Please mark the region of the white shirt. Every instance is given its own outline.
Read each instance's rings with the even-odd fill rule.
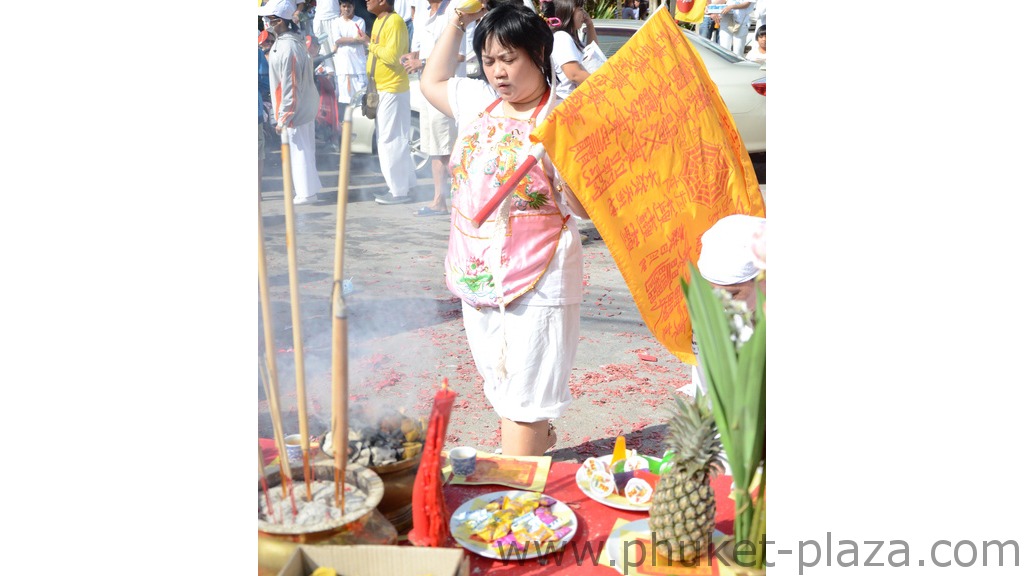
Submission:
[[[766,10],[767,0],[757,0],[757,3],[750,15],[753,18],[757,20],[757,25],[758,27],[766,25]]]
[[[552,50],[551,61],[557,80],[555,91],[560,99],[566,99],[577,86],[562,71],[562,66],[570,62],[575,62],[582,67],[583,63],[583,53],[577,46],[569,33],[562,31],[554,32],[554,41]]]
[[[412,16],[412,5],[413,0],[394,0],[394,12],[401,17],[407,22],[411,20]]]
[[[455,3],[449,0],[443,0],[438,6],[436,13],[431,14],[431,8],[429,0],[417,0],[415,15],[413,21],[414,32],[411,41],[411,51],[419,53],[420,59],[427,59],[448,23],[450,17],[454,15]]]
[[[314,17],[314,28],[320,20],[325,20],[340,17],[340,11],[339,0],[318,0]]]
[[[747,53],[745,57],[746,60],[758,63],[764,64],[766,61],[766,53],[762,54],[758,45],[755,41],[752,47]]]
[[[748,18],[749,14],[753,11],[756,5],[756,0],[750,0],[750,4],[747,8],[733,9],[724,17],[727,19],[731,17],[733,21],[741,24],[745,24],[749,25]],[[726,0],[726,5],[736,5],[742,3],[747,0]]]
[[[458,4],[450,0],[443,0],[438,6],[436,13],[431,14],[429,0],[417,0],[410,51],[419,53],[419,57],[423,62],[430,56],[436,43],[444,32]],[[466,56],[466,38],[472,38],[468,30],[459,46],[459,55]],[[465,63],[459,63],[456,72],[456,76],[465,76]]]
[[[365,44],[345,44],[339,46],[334,56],[334,62],[337,75],[366,75],[367,54]],[[334,38],[354,38],[359,36],[357,30],[366,35],[365,21],[356,15],[351,21],[339,17],[330,22],[331,27]]]

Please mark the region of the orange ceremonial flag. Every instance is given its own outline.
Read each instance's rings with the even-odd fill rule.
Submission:
[[[701,23],[705,16],[705,11],[707,4],[707,0],[676,0],[676,7],[675,18],[677,21],[693,23]]]
[[[719,219],[730,214],[765,215],[765,208],[753,166],[729,113],[700,58],[664,7],[656,11],[633,37],[550,114],[531,134],[531,140],[542,143],[549,157],[586,209],[609,249],[650,331],[669,351],[686,363],[696,364],[691,345],[692,331],[679,278],[688,275],[686,263],[699,260],[701,235]]]

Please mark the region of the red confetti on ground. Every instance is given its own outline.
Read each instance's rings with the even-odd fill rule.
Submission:
[[[643,361],[652,362],[656,362],[658,361],[657,357],[646,354],[638,354],[638,358]]]
[[[397,385],[401,383],[404,375],[391,368],[389,368],[382,379],[378,380],[376,383],[372,384],[374,390],[378,392]]]

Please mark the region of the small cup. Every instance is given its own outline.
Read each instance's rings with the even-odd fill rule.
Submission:
[[[293,463],[302,462],[302,457],[301,434],[292,434],[285,437],[284,440],[288,461]]]
[[[455,448],[449,452],[448,456],[452,466],[453,475],[464,477],[471,475],[475,470],[476,464],[477,452],[475,448],[463,446]]]

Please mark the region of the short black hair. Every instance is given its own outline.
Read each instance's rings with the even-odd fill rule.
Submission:
[[[761,26],[757,29],[757,30],[755,34],[755,39],[758,38],[766,36],[766,24]]]
[[[490,9],[484,17],[479,21],[474,33],[473,45],[481,70],[485,70],[482,59],[482,53],[487,40],[492,36],[501,46],[514,49],[521,48],[525,50],[532,60],[544,74],[545,81],[549,83],[552,73],[550,58],[553,45],[553,32],[544,20],[532,10],[521,3],[511,2],[503,2]]]

